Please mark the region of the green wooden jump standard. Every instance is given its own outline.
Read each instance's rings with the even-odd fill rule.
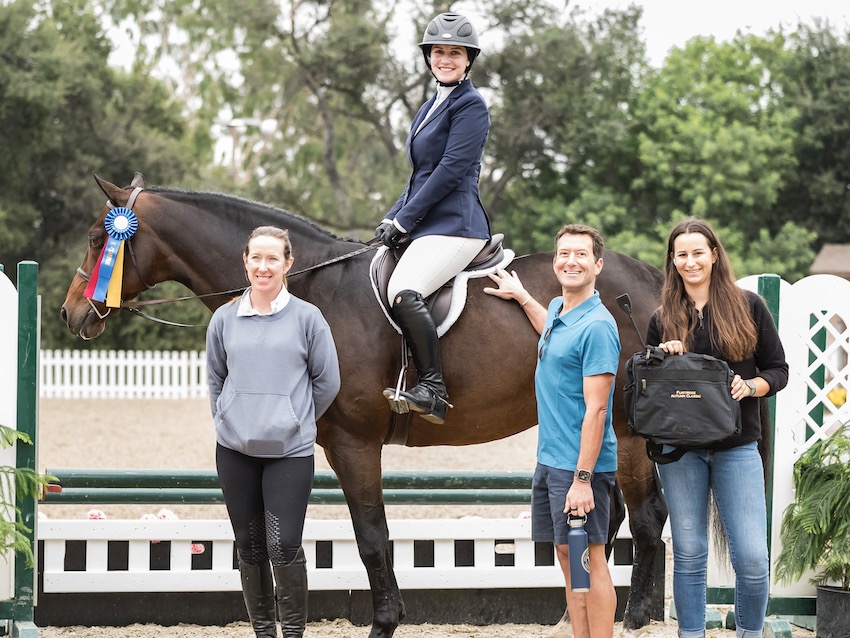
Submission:
[[[18,263],[17,276],[18,304],[18,344],[17,429],[30,437],[34,445],[16,445],[16,466],[36,469],[36,420],[38,364],[39,349],[37,276],[39,264],[29,261]],[[38,638],[38,629],[34,622],[35,576],[33,568],[26,565],[23,555],[17,553],[15,562],[14,585],[11,599],[0,601],[0,619],[5,620],[9,635],[13,638]],[[20,510],[22,522],[30,531],[25,533],[35,556],[36,551],[35,541],[36,507],[34,499],[16,494],[16,507]]]

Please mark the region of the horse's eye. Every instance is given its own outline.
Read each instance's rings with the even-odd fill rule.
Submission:
[[[89,243],[89,246],[93,248],[100,248],[103,242],[103,238],[101,234],[90,234],[88,239]]]

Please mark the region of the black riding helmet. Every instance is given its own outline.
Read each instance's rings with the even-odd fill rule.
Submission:
[[[431,20],[425,30],[422,40],[419,45],[424,55],[427,66],[431,70],[430,55],[431,47],[436,44],[465,47],[469,58],[469,63],[465,70],[465,78],[469,72],[475,59],[480,52],[477,32],[468,18],[457,13],[441,13]]]

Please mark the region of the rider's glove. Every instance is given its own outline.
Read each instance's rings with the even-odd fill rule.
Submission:
[[[408,234],[401,230],[393,223],[389,223],[384,229],[381,238],[382,243],[390,249],[396,249],[398,248],[409,239]]]
[[[374,237],[382,237],[385,231],[388,227],[393,225],[391,221],[382,221],[375,229]]]

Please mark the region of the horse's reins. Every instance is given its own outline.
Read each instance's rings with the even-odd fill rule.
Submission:
[[[288,274],[287,277],[292,277],[318,269],[338,262],[343,261],[361,254],[378,248],[381,244],[380,239],[376,237],[368,241],[366,245],[362,248],[328,260],[319,264]]]
[[[141,311],[140,307],[154,305],[225,295],[231,295],[244,292],[249,286],[225,291],[171,298],[163,298],[148,300],[121,302],[120,309],[157,323],[178,327],[206,327],[198,324],[187,324],[175,322],[158,318]],[[337,263],[375,249],[380,246],[380,240],[376,237],[371,240],[362,248],[287,275],[287,277],[293,277]],[[141,274],[132,244],[132,238],[125,241],[134,267],[141,283],[148,289],[154,288],[156,284],[148,284]],[[112,308],[107,308],[106,313],[101,313],[90,298],[86,297],[91,308],[102,321],[110,315]],[[138,195],[143,189],[136,186],[128,199],[126,207],[131,209]],[[78,266],[75,273],[85,281],[89,283],[91,275]],[[108,199],[106,204],[110,209],[114,209],[114,203]]]
[[[148,314],[139,309],[139,307],[191,300],[223,295],[234,295],[244,292],[249,286],[225,291],[171,298],[163,298],[148,300],[122,302],[121,309],[151,321],[177,327],[206,327],[198,324],[184,324],[161,319]],[[379,241],[376,237],[364,247],[355,251],[328,260],[319,264],[288,274],[288,278],[312,271],[353,257],[379,247]]]

